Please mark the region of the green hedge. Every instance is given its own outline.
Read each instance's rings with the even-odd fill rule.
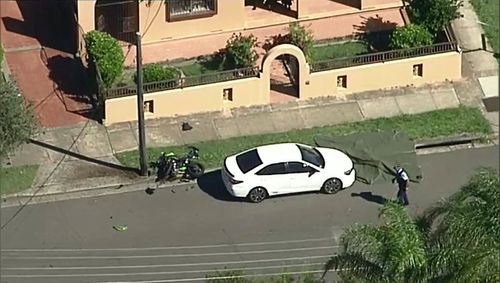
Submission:
[[[433,36],[425,27],[413,24],[409,24],[409,25],[398,27],[392,32],[391,38],[390,47],[394,49],[404,49],[423,46],[430,45],[433,43]]]
[[[102,80],[106,87],[110,87],[114,83],[116,79],[122,75],[123,71],[124,53],[118,41],[110,35],[104,32],[96,31],[91,31],[85,35],[85,39],[87,51],[91,59],[95,60],[100,72]]]
[[[180,77],[180,73],[177,69],[170,67],[163,66],[160,64],[155,63],[153,64],[149,64],[144,66],[143,71],[143,83],[158,82],[172,80]],[[137,74],[135,74],[134,80],[137,82]]]

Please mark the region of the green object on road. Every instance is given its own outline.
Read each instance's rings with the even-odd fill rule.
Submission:
[[[356,172],[356,180],[368,184],[391,182],[395,175],[394,166],[398,165],[404,168],[412,182],[420,182],[422,175],[421,167],[417,163],[415,144],[405,133],[396,131],[380,131],[376,132],[367,132],[341,136],[336,136],[316,135],[314,139],[317,145],[320,147],[334,148],[342,151],[352,158]]]
[[[116,225],[112,227],[114,228],[114,229],[121,232],[128,230],[128,226],[126,225]]]

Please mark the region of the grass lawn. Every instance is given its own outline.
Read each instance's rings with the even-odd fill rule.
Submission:
[[[21,166],[0,168],[0,195],[9,194],[20,192],[26,190],[30,188],[36,175],[39,165],[32,165],[28,166]]]
[[[221,70],[223,69],[217,66],[212,66],[205,64],[201,62],[196,62],[191,64],[177,67],[183,72],[185,76],[196,76],[198,75],[211,73],[223,71]]]
[[[369,49],[368,45],[364,42],[360,41],[351,41],[353,42],[339,43],[335,43],[324,45],[313,46],[311,57],[312,61],[319,61],[332,59],[345,57],[349,57],[368,53]]]
[[[471,0],[471,3],[478,16],[480,21],[490,26],[483,26],[486,35],[495,53],[495,56],[500,63],[500,34],[499,36],[500,29],[500,25],[499,21],[500,15],[500,0]]]
[[[180,62],[176,64],[163,64],[166,66],[176,68],[182,71],[186,77],[218,72],[222,71],[221,61],[217,59],[214,59],[210,56],[206,56],[199,60],[191,61]],[[113,83],[113,87],[128,86],[132,86],[136,84],[134,80],[136,69],[134,68],[127,68],[119,78]]]
[[[465,133],[474,134],[490,134],[492,130],[488,122],[483,116],[479,109],[462,107],[442,110],[412,115],[406,115],[389,118],[384,118],[345,124],[292,131],[284,133],[279,133],[232,138],[230,139],[209,141],[193,144],[200,149],[200,159],[207,168],[215,168],[220,166],[226,156],[260,145],[282,142],[296,142],[314,145],[313,137],[318,134],[345,135],[355,133],[385,129],[404,130],[414,140],[420,140]],[[125,166],[138,167],[138,155],[137,150],[115,154],[119,161]],[[150,161],[156,160],[161,151],[172,151],[178,154],[185,154],[186,150],[185,145],[166,148],[148,148],[148,157]]]

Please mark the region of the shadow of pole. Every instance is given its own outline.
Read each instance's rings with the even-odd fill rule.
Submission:
[[[32,139],[29,139],[29,142],[36,145],[67,155],[92,163],[110,168],[128,172],[132,172],[138,174],[140,173],[139,170],[140,169],[128,167],[93,158],[74,152],[43,142]]]

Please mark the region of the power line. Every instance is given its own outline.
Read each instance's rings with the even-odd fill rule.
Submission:
[[[2,230],[13,220],[18,216],[21,212],[44,187],[62,163],[66,157],[67,156],[66,152],[49,174],[39,187],[19,209],[1,226],[0,230]],[[87,121],[79,133],[76,137],[73,142],[67,150],[67,151],[71,151],[71,150],[79,139],[90,122],[90,120],[87,120]]]

